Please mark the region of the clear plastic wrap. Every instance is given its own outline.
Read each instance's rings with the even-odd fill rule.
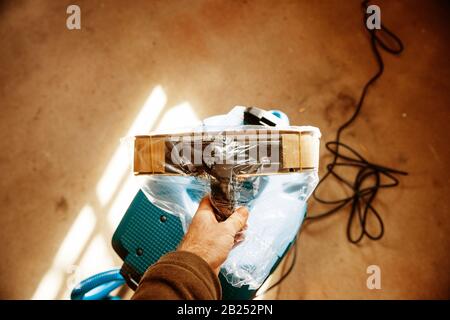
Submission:
[[[303,220],[306,208],[306,201],[318,183],[318,156],[320,133],[317,128],[288,126],[282,127],[242,126],[219,126],[215,124],[167,133],[155,132],[148,135],[132,138],[133,145],[134,171],[140,181],[141,188],[153,204],[166,211],[179,217],[186,232],[200,201],[205,195],[209,195],[218,221],[225,220],[238,206],[247,206],[250,212],[245,233],[245,240],[234,248],[221,268],[221,272],[232,285],[238,287],[246,285],[253,289],[258,288],[270,273],[272,267],[295,237]]]

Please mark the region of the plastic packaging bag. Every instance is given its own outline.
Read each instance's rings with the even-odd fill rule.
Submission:
[[[318,153],[320,133],[318,128],[286,126],[281,128],[235,125],[239,121],[233,112],[234,126],[217,126],[218,118],[214,116],[214,123],[190,129],[167,132],[155,132],[145,136],[134,137],[134,172],[140,180],[141,188],[152,203],[162,209],[180,218],[183,228],[186,232],[201,199],[208,194],[215,209],[217,220],[224,220],[238,207],[244,205],[249,208],[250,213],[245,234],[245,240],[234,248],[221,268],[221,272],[232,285],[238,287],[246,284],[252,289],[259,288],[269,274],[275,263],[295,237],[305,215],[306,201],[318,183]]]

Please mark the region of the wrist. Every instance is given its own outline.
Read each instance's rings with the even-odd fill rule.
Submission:
[[[206,262],[214,272],[214,273],[218,274],[219,270],[213,263],[211,259],[209,254],[202,248],[198,246],[186,244],[182,243],[178,249],[176,250],[178,251],[182,251],[191,253],[197,256]]]

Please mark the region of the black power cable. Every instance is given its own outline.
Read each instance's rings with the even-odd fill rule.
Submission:
[[[404,50],[403,41],[381,23],[381,29],[365,29],[369,32],[371,47],[379,69],[364,86],[355,110],[350,118],[338,128],[335,141],[326,142],[326,148],[333,156],[332,161],[326,166],[327,172],[320,180],[313,194],[314,199],[323,204],[335,206],[326,212],[306,217],[308,221],[324,218],[351,204],[351,210],[347,225],[347,237],[349,241],[356,244],[362,240],[364,235],[373,240],[379,240],[384,235],[384,225],[381,217],[372,204],[379,190],[383,188],[396,187],[400,182],[394,175],[407,175],[406,172],[372,163],[367,160],[351,147],[341,142],[341,133],[355,121],[361,110],[369,88],[380,78],[384,71],[384,63],[380,53],[380,49],[397,56]],[[330,176],[334,177],[352,190],[353,195],[335,200],[325,200],[317,196],[316,192],[325,180]],[[258,294],[257,297],[262,296],[283,282],[292,271],[295,265],[297,254],[297,237],[292,248],[294,256],[288,269],[279,280],[264,291]],[[338,167],[349,167],[359,170],[353,182],[344,178],[334,170]],[[372,213],[378,222],[380,227],[378,234],[371,234],[367,228],[368,213]],[[361,230],[360,234],[354,239],[351,234],[352,225],[355,218],[359,219]],[[364,0],[362,4],[364,28],[368,17],[367,10],[370,0]],[[380,36],[386,36],[397,45],[391,48]],[[339,149],[349,151],[353,156],[344,155]],[[391,181],[387,183],[381,183],[383,177]],[[366,188],[370,181],[375,182]]]
[[[338,128],[335,141],[326,142],[326,148],[333,156],[332,161],[326,166],[327,172],[320,180],[313,194],[314,199],[323,204],[335,206],[326,212],[306,217],[308,220],[319,219],[330,215],[351,204],[350,214],[347,225],[347,237],[349,241],[355,244],[359,242],[366,236],[374,241],[382,238],[384,231],[384,225],[380,215],[373,205],[376,196],[380,189],[398,186],[399,181],[395,175],[407,175],[406,172],[383,166],[370,162],[362,156],[357,151],[341,141],[341,133],[354,122],[360,113],[362,107],[369,88],[380,78],[384,71],[384,63],[380,53],[380,49],[394,55],[399,55],[404,49],[402,42],[397,36],[382,24],[380,29],[367,29],[370,35],[371,48],[378,66],[378,70],[364,86],[355,110],[350,118]],[[335,178],[353,191],[353,195],[335,200],[324,200],[317,195],[317,191],[326,179],[331,176]],[[334,170],[338,167],[348,167],[357,169],[356,178],[352,181],[346,179]],[[379,232],[374,234],[369,231],[367,225],[370,212],[379,224]],[[359,223],[360,231],[356,238],[352,236],[352,227],[356,218]],[[364,12],[364,24],[368,16],[366,12],[370,1],[362,1],[362,8]],[[396,43],[394,47],[388,45],[380,36],[388,37],[390,41]],[[342,150],[347,151],[348,156],[343,154]],[[382,178],[389,181],[382,183]]]

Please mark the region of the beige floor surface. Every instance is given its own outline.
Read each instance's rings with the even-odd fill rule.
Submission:
[[[120,263],[110,246],[111,235],[133,188],[118,156],[119,139],[125,135],[144,106],[153,108],[148,119],[156,127],[164,123],[190,122],[227,111],[235,104],[284,109],[293,124],[310,124],[321,128],[324,142],[333,138],[338,125],[348,117],[364,83],[376,68],[362,24],[359,1],[324,0],[320,1],[174,1],[80,1],[82,30],[68,31],[65,26],[66,8],[72,1],[10,1],[0,1],[0,178],[1,229],[0,298],[65,298],[71,285],[81,277]],[[334,298],[449,298],[449,161],[448,134],[450,87],[448,4],[443,1],[379,1],[383,21],[403,39],[406,48],[401,57],[385,56],[386,72],[370,93],[360,117],[343,138],[372,161],[406,170],[411,174],[401,179],[401,187],[380,192],[376,203],[387,227],[384,238],[377,242],[364,240],[358,247],[348,243],[344,234],[348,210],[320,222],[306,225],[301,234],[295,270],[278,290],[278,299]],[[368,290],[366,268],[373,263],[381,267],[382,290]],[[331,196],[342,194],[342,188],[332,183],[322,191]],[[329,159],[322,147],[322,165]],[[321,210],[311,201],[310,212]]]

